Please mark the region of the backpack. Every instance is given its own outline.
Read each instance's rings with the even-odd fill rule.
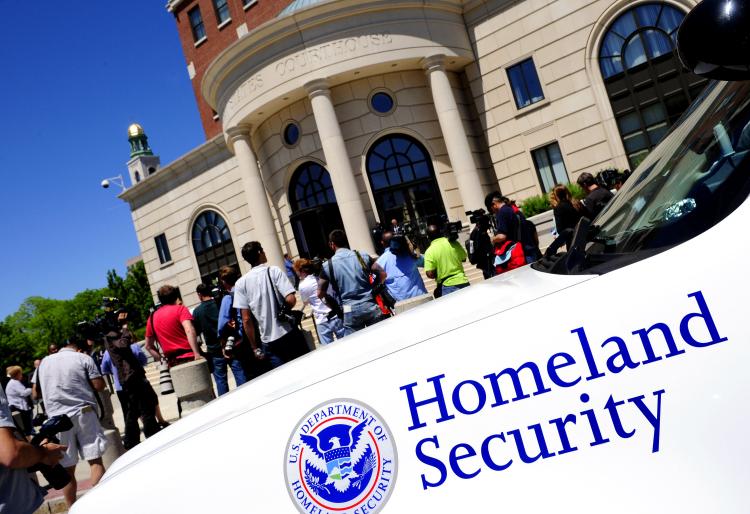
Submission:
[[[537,230],[535,224],[527,219],[520,211],[516,211],[516,217],[518,221],[518,234],[516,240],[522,244],[524,253],[525,255],[534,257],[535,261],[541,257],[541,253],[539,249],[539,243]]]

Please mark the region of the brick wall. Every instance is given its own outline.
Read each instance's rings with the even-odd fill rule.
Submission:
[[[202,97],[200,91],[201,82],[206,69],[216,56],[233,43],[246,31],[250,31],[273,18],[291,2],[291,0],[257,0],[247,8],[243,7],[244,0],[227,0],[231,20],[219,27],[218,20],[214,7],[214,0],[190,0],[179,5],[173,12],[189,72],[193,75],[191,80],[206,138],[209,139],[221,132],[221,122],[214,118],[215,114]],[[199,7],[203,21],[206,39],[196,46],[191,29],[188,14],[195,6]]]

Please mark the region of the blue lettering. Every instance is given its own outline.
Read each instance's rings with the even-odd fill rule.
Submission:
[[[452,396],[454,407],[463,414],[470,415],[479,412],[484,406],[486,402],[486,394],[482,385],[475,381],[471,380],[467,380],[458,384],[454,389]],[[477,398],[477,407],[473,409],[466,409],[461,401],[460,389],[465,385],[471,385],[476,392]]]
[[[561,378],[558,373],[559,369],[575,364],[576,362],[572,355],[564,352],[555,354],[549,358],[547,367],[548,373],[551,379],[557,386],[564,387],[570,387],[576,385],[581,379],[580,375],[572,381],[566,381]],[[555,360],[559,357],[563,358],[564,362],[555,365]]]
[[[664,389],[655,391],[652,394],[657,397],[657,406],[655,415],[651,412],[645,404],[643,395],[632,398],[627,401],[634,403],[636,406],[652,426],[654,430],[652,442],[652,453],[655,453],[659,451],[660,437],[660,419],[661,395],[665,393]]]
[[[451,449],[449,460],[450,466],[455,475],[463,479],[470,479],[480,474],[481,468],[471,473],[464,472],[459,465],[459,461],[468,458],[476,456],[476,451],[469,444],[458,444]],[[458,453],[463,450],[462,454]]]
[[[421,401],[416,401],[413,390],[417,383],[411,383],[399,388],[406,392],[413,425],[408,428],[409,431],[424,427],[427,425],[421,422],[416,408],[426,405],[437,402],[441,416],[436,419],[436,424],[456,418],[448,414],[445,400],[442,388],[441,381],[446,376],[442,374],[427,379],[428,382],[432,382],[435,390],[435,396]]]
[[[720,336],[714,321],[709,310],[706,302],[701,291],[688,294],[688,296],[693,297],[698,304],[700,313],[690,313],[683,318],[680,324],[680,332],[684,341],[691,346],[696,347],[704,347],[727,341],[728,338]],[[692,335],[689,329],[690,321],[694,318],[703,318],[711,340],[707,342],[700,342]]]
[[[426,490],[431,487],[439,487],[444,483],[447,477],[447,470],[444,464],[439,460],[425,454],[422,449],[423,446],[428,443],[432,443],[435,448],[439,448],[439,444],[437,436],[422,439],[416,446],[416,455],[419,461],[437,470],[440,474],[439,478],[437,482],[429,482],[424,474],[421,475],[423,489]]]

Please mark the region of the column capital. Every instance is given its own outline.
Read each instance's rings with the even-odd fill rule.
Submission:
[[[307,92],[310,99],[321,95],[330,96],[330,85],[327,79],[316,79],[304,84],[304,87]]]
[[[227,142],[229,145],[231,150],[233,151],[234,144],[239,141],[245,141],[250,145],[251,138],[251,134],[252,126],[249,124],[241,124],[234,126],[227,129],[225,131],[227,138]]]
[[[445,65],[446,55],[441,54],[430,56],[422,59],[421,64],[423,68],[428,74],[440,70],[445,71]]]

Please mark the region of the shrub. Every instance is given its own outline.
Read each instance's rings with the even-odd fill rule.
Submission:
[[[550,202],[550,193],[547,194],[532,196],[523,201],[520,205],[520,207],[525,217],[529,218],[530,217],[547,211],[553,208]],[[571,193],[574,199],[579,199],[585,198],[586,194],[582,188],[576,184],[568,182],[567,187]]]
[[[520,206],[524,216],[528,218],[546,211],[550,210],[551,208],[548,195],[538,195],[527,198]]]

